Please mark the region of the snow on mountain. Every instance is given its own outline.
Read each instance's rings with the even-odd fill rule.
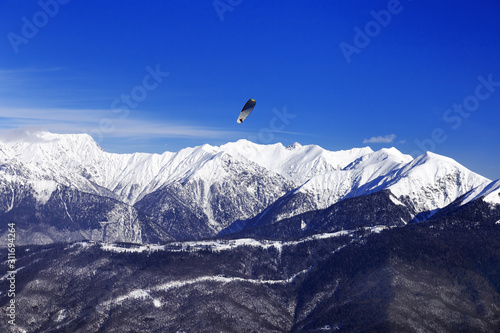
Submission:
[[[5,164],[17,163],[27,170],[23,174],[27,180],[32,181],[34,190],[40,191],[40,197],[50,196],[50,190],[54,185],[42,189],[42,180],[49,180],[68,186],[73,186],[86,192],[104,194],[102,189],[106,189],[125,202],[133,204],[148,194],[164,185],[194,176],[206,179],[213,179],[224,176],[215,159],[219,164],[224,160],[235,159],[253,162],[271,171],[282,175],[300,185],[312,176],[343,168],[357,158],[371,152],[370,148],[353,149],[348,151],[330,152],[318,146],[302,146],[298,144],[287,148],[280,144],[268,145],[259,145],[243,140],[218,147],[207,145],[183,149],[176,153],[166,152],[160,155],[143,153],[125,154],[114,154],[103,151],[88,134],[57,134],[46,132],[35,132],[23,140],[0,142],[0,163]]]
[[[2,169],[2,179],[26,183],[32,187],[39,202],[45,202],[55,189],[54,183],[75,187],[89,193],[104,194],[98,182],[90,181],[96,170],[102,163],[96,163],[96,155],[104,154],[89,135],[59,135],[46,132],[36,132],[24,140],[0,142],[1,148],[4,153],[1,163],[11,168]],[[112,195],[108,190],[107,196]]]
[[[0,149],[3,153],[0,157],[0,163],[8,165],[17,165],[14,179],[23,179],[32,185],[38,199],[50,197],[51,191],[55,190],[53,182],[67,186],[74,187],[85,192],[119,198],[125,202],[132,203],[138,194],[131,189],[142,189],[156,176],[162,166],[173,153],[166,153],[162,155],[137,153],[131,154],[116,154],[104,152],[88,134],[57,134],[46,132],[35,132],[23,140],[0,142]],[[47,187],[42,186],[44,182],[51,185]],[[5,179],[9,177],[6,175],[1,176]]]
[[[500,205],[500,179],[489,183],[485,183],[475,188],[465,195],[462,199],[461,205],[464,205],[474,200],[481,198],[486,202],[493,204]]]
[[[189,164],[196,167],[181,169],[176,181],[161,179],[169,177],[168,173],[160,174],[151,185],[158,188],[152,191],[136,203],[135,207],[146,213],[149,219],[178,239],[191,239],[195,234],[197,238],[212,236],[236,220],[251,218],[294,188],[295,184],[278,174],[247,160],[243,161],[232,157],[224,152],[212,152],[207,155],[207,150],[211,150],[215,147],[198,147],[191,155],[183,160],[190,159]]]
[[[196,147],[183,149],[176,153],[172,153],[168,159],[164,160],[162,165],[159,169],[156,174],[144,187],[141,194],[136,197],[136,201],[140,200],[146,195],[158,189],[163,186],[170,184],[177,181],[185,181],[192,177],[197,178],[201,178],[210,182],[223,177],[227,174],[220,166],[228,157],[221,152],[217,147],[213,147],[209,145],[204,145]]]
[[[462,195],[479,185],[488,183],[489,180],[465,168],[452,159],[432,153],[426,153],[414,159],[410,156],[403,154],[394,148],[380,150],[364,155],[353,161],[341,169],[313,176],[295,190],[292,195],[284,196],[260,215],[268,223],[273,223],[309,211],[326,208],[344,199],[369,194],[383,190],[390,190],[395,197],[398,203],[402,203],[408,207],[417,221],[431,216],[437,210],[446,206]]]
[[[489,183],[488,179],[469,170],[450,158],[430,152],[426,152],[408,163],[402,167],[390,173],[378,180],[371,182],[366,187],[366,191],[371,192],[377,191],[383,189],[388,189],[397,197],[414,209],[416,213],[430,212],[427,217],[437,210],[446,206],[472,189],[482,184]]]
[[[473,189],[486,184],[489,180],[468,170],[453,160],[433,153],[426,153],[414,159],[393,148],[374,151],[369,147],[333,152],[314,145],[303,146],[297,143],[287,147],[281,144],[263,145],[241,140],[220,146],[204,145],[161,154],[136,153],[132,154],[119,154],[104,152],[88,134],[59,134],[37,131],[16,139],[0,138],[0,193],[4,194],[0,201],[0,211],[9,212],[29,193],[42,205],[62,186],[93,195],[104,196],[141,209],[162,228],[187,235],[189,228],[174,224],[182,217],[190,220],[191,224],[201,223],[205,226],[196,232],[201,236],[216,232],[237,220],[249,219],[267,209],[275,202],[279,202],[281,211],[274,211],[278,220],[311,210],[325,208],[345,198],[353,197],[388,189],[394,194],[398,201],[410,206],[415,213],[430,212],[443,207]]]
[[[373,152],[372,148],[366,147],[340,151],[329,151],[315,145],[311,145],[303,146],[297,143],[287,147],[284,146],[280,143],[269,145],[259,145],[246,140],[239,140],[239,141],[226,144],[220,147],[224,151],[233,156],[252,161],[268,169],[278,173],[293,181],[298,185],[302,184],[312,177],[330,172],[336,170],[340,170],[358,158]]]
[[[411,156],[403,154],[394,148],[390,148],[368,153],[356,159],[341,169],[311,177],[300,189],[300,192],[314,196],[319,209],[325,208],[335,203],[344,198],[367,194],[363,187],[365,185],[380,179],[413,160]]]

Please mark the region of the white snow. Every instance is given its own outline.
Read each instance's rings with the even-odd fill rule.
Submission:
[[[150,291],[148,290],[137,289],[132,291],[128,294],[125,296],[120,297],[116,299],[116,302],[119,303],[126,299],[132,298],[133,299],[142,299],[150,297]]]
[[[135,289],[127,294],[123,295],[111,300],[109,300],[101,304],[101,306],[108,307],[115,305],[120,305],[125,301],[129,299],[148,300],[152,300],[154,306],[156,307],[160,307],[162,306],[162,302],[158,299],[151,296],[151,291],[150,289],[144,290],[146,289]]]
[[[210,282],[225,284],[233,282],[246,282],[254,284],[287,284],[292,282],[298,276],[308,271],[306,270],[300,272],[287,279],[272,280],[264,279],[255,279],[235,277],[215,276],[202,276],[197,278],[184,280],[176,280],[158,285],[146,290],[142,289],[137,289],[132,291],[125,295],[120,296],[114,299],[101,303],[99,308],[105,308],[106,309],[112,306],[120,305],[125,301],[129,299],[152,300],[154,306],[158,308],[162,306],[161,300],[151,296],[151,290],[158,291],[169,291],[169,290],[181,288],[188,285]]]
[[[61,194],[59,194],[60,199],[64,206],[65,212],[66,214],[72,222],[74,222],[73,219],[69,213],[67,206]]]
[[[389,196],[390,199],[394,204],[404,206],[404,204],[395,197],[392,195]]]
[[[370,228],[371,230],[371,232],[375,233],[379,233],[383,231],[384,230],[388,229],[388,227],[386,226],[381,225],[379,226],[375,226]]]
[[[282,175],[298,184],[304,183],[311,177],[342,169],[353,161],[360,157],[373,152],[369,147],[338,151],[329,151],[315,145],[302,146],[299,144],[295,144],[293,149],[287,148],[280,143],[269,145],[259,145],[246,140],[239,140],[239,141],[223,145],[219,148],[232,156],[249,160],[266,168]]]
[[[333,238],[341,236],[349,235],[356,231],[357,230],[342,230],[342,231],[327,233],[316,234],[296,241],[283,242],[283,246],[294,246],[298,244],[310,241],[324,239]]]
[[[57,312],[57,316],[55,320],[56,322],[60,322],[64,320],[67,316],[67,311],[66,309],[62,309]]]
[[[246,238],[227,240],[186,241],[182,242],[172,242],[165,245],[147,244],[127,245],[129,246],[109,243],[100,243],[101,250],[110,251],[118,253],[136,253],[160,251],[167,251],[174,252],[189,251],[193,252],[207,250],[218,252],[234,250],[236,248],[244,246],[257,247],[265,249],[275,247],[280,253],[283,247],[291,246],[295,246],[299,244],[311,241],[351,235],[358,230],[343,230],[341,231],[317,234],[293,241],[258,240],[251,238]],[[379,232],[387,227],[384,226],[379,226],[365,229],[374,232]]]
[[[260,240],[249,238],[245,238],[230,240],[191,241],[170,243],[164,248],[172,247],[176,247],[180,249],[176,251],[196,251],[208,249],[216,252],[233,250],[238,247],[245,246],[258,247],[266,249],[273,247],[281,251],[282,248],[288,246],[294,246],[298,244],[310,241],[337,237],[347,235],[349,235],[356,230],[344,230],[336,232],[316,234],[296,241],[282,241]],[[111,249],[102,247],[104,249]]]
[[[43,180],[39,180],[30,182],[31,187],[35,190],[35,197],[38,202],[42,204],[45,204],[50,198],[52,194],[57,188],[58,185],[55,181],[42,179]]]
[[[468,193],[462,200],[461,205],[464,205],[476,199],[481,198],[486,202],[493,204],[500,204],[500,179],[489,183],[485,183],[475,188]]]
[[[10,202],[5,212],[7,213],[8,212],[14,207],[15,197],[15,192],[13,186],[9,184],[10,185],[8,185],[11,192],[12,193]]]
[[[21,266],[23,267],[20,267],[13,271],[10,271],[4,275],[5,276],[0,277],[0,281],[2,281],[8,278],[11,274],[11,272],[14,276],[15,275],[21,270],[25,268],[25,266]]]
[[[450,158],[427,152],[408,163],[381,178],[380,181],[369,184],[365,190],[369,193],[384,189],[389,189],[393,195],[399,198],[407,195],[418,212],[431,211],[444,207],[452,202],[475,187],[482,184],[489,183],[488,179],[472,172],[455,161]]]
[[[10,210],[14,204],[15,194],[8,186],[13,183],[26,184],[32,188],[39,203],[45,203],[59,184],[76,188],[83,192],[115,197],[130,205],[163,186],[189,180],[204,182],[199,193],[193,193],[193,202],[199,205],[210,219],[209,224],[218,231],[221,227],[214,217],[209,201],[211,197],[211,185],[228,179],[226,164],[238,164],[243,170],[247,169],[259,173],[267,172],[271,175],[281,175],[294,184],[296,191],[308,194],[314,201],[314,209],[325,208],[345,198],[367,194],[387,188],[396,196],[390,199],[398,205],[401,195],[407,195],[417,212],[434,210],[445,206],[474,188],[487,184],[489,180],[468,170],[450,158],[428,152],[414,159],[392,148],[375,151],[368,147],[337,151],[329,151],[315,145],[295,144],[286,148],[281,144],[262,145],[243,140],[219,146],[206,145],[160,154],[137,153],[131,154],[116,154],[103,151],[88,134],[58,134],[39,131],[27,133],[19,140],[0,138],[0,161],[7,167],[0,170],[0,187],[4,187],[4,193],[13,193],[5,209]],[[499,197],[489,192],[484,199],[494,203],[499,202]],[[257,188],[247,187],[248,194],[256,194]],[[303,213],[297,206],[290,214]],[[243,214],[240,219],[252,217]]]
[[[108,243],[102,243],[101,248],[102,250],[114,252],[119,253],[133,253],[152,252],[161,251],[165,250],[165,246],[154,244],[143,244],[131,245],[127,248],[125,245],[121,245]]]
[[[217,283],[226,284],[233,282],[246,282],[254,284],[288,284],[292,282],[300,275],[308,271],[306,270],[299,272],[291,277],[287,279],[278,279],[274,280],[266,279],[254,279],[237,277],[215,276],[204,276],[193,279],[183,280],[177,280],[168,282],[155,287],[154,286],[154,290],[168,291],[168,290],[181,288],[185,286],[195,284],[207,282],[213,282]]]
[[[483,197],[484,201],[488,202],[488,203],[496,205],[500,205],[500,191],[498,190],[495,191],[488,194]]]
[[[415,159],[401,153],[393,148],[378,151],[362,156],[341,170],[337,170],[315,176],[309,179],[299,190],[316,198],[317,208],[325,208],[345,198],[367,194],[385,189],[389,189],[393,195],[391,199],[395,204],[403,205],[398,198],[407,195],[418,212],[429,211],[444,207],[477,185],[487,183],[488,179],[472,172],[451,159],[432,153],[427,153]]]

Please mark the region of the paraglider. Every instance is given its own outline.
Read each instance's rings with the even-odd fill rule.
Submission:
[[[254,108],[256,104],[256,101],[253,99],[249,99],[244,106],[241,112],[238,117],[237,122],[237,123],[241,123],[247,118]]]

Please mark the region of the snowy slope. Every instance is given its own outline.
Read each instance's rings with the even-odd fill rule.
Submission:
[[[486,178],[481,176],[469,170],[450,158],[433,153],[427,152],[416,158],[399,169],[392,172],[381,179],[368,184],[366,191],[373,192],[382,189],[389,189],[393,194],[415,210],[416,213],[427,212],[431,214],[438,209],[443,208],[474,188],[483,184],[491,182]]]
[[[320,208],[324,208],[344,198],[368,194],[382,190],[388,189],[399,199],[411,207],[416,214],[424,212],[431,212],[444,207],[477,186],[489,183],[488,179],[469,170],[450,158],[428,152],[414,159],[399,152],[394,148],[378,151],[364,156],[342,170],[314,177],[300,189],[304,193],[315,194]]]
[[[204,145],[161,154],[136,153],[132,154],[116,154],[103,151],[88,134],[57,134],[39,131],[30,133],[21,139],[0,138],[0,211],[7,213],[32,194],[38,205],[43,205],[63,186],[81,192],[115,199],[125,204],[142,208],[158,226],[188,232],[179,218],[189,219],[194,229],[196,223],[205,225],[198,231],[200,236],[221,230],[236,220],[250,219],[265,210],[276,215],[276,221],[312,210],[325,208],[345,198],[354,197],[388,189],[403,203],[411,208],[414,213],[431,212],[443,207],[475,188],[488,184],[489,180],[472,172],[451,159],[429,152],[414,159],[393,148],[374,151],[369,147],[333,152],[314,145],[303,146],[297,143],[287,148],[281,144],[261,145],[244,140],[217,146]],[[272,210],[273,201],[279,203],[279,209]],[[492,201],[499,199],[491,194]]]
[[[465,168],[452,159],[432,153],[426,153],[414,159],[410,156],[403,154],[394,148],[380,150],[364,155],[339,170],[335,170],[313,176],[292,193],[283,197],[270,207],[260,216],[269,222],[276,222],[309,211],[326,208],[344,199],[369,194],[383,190],[390,190],[398,202],[407,206],[418,221],[430,216],[439,209],[445,207],[456,199],[479,185],[487,184],[489,180]]]
[[[316,196],[316,201],[320,209],[325,208],[335,203],[344,198],[367,194],[369,193],[363,187],[372,182],[376,182],[392,172],[399,169],[413,160],[411,156],[403,154],[394,148],[382,149],[376,152],[371,152],[358,158],[343,168],[343,169],[317,175],[309,179],[300,189],[301,192],[311,195]]]
[[[42,179],[68,186],[73,186],[87,192],[105,195],[101,188],[109,190],[124,202],[133,204],[148,194],[167,184],[183,180],[195,175],[212,181],[225,176],[216,163],[210,166],[208,161],[215,158],[219,162],[234,159],[246,162],[252,162],[291,180],[298,186],[313,176],[340,169],[361,156],[373,151],[369,148],[353,149],[348,151],[330,152],[318,146],[301,146],[297,144],[290,148],[280,144],[270,145],[259,145],[243,140],[218,147],[207,145],[183,149],[176,153],[166,152],[160,155],[143,153],[127,154],[114,154],[103,151],[88,134],[56,134],[45,132],[33,132],[31,136],[23,141],[8,141],[0,142],[0,164],[15,165],[16,169],[25,169],[19,176],[23,176],[39,191],[45,193],[45,197],[50,195],[54,183],[43,186]]]
[[[14,178],[21,179],[31,184],[40,198],[41,193],[47,200],[54,188],[54,183],[70,186],[85,192],[124,199],[123,191],[115,190],[116,186],[120,179],[125,179],[136,171],[135,181],[146,182],[158,173],[161,156],[149,154],[111,154],[103,151],[88,134],[79,134],[63,135],[44,132],[35,132],[25,141],[14,141],[0,142],[0,148],[4,153],[0,163],[10,165],[17,165]],[[48,181],[47,186],[44,186],[44,181]],[[137,172],[140,167],[141,173]]]
[[[464,205],[474,200],[481,198],[486,202],[493,204],[500,204],[500,180],[497,180],[490,183],[485,183],[482,185],[477,187],[472,190],[467,194],[466,194],[462,200],[461,205]]]
[[[312,177],[328,173],[335,170],[339,170],[345,167],[355,160],[373,152],[369,147],[340,151],[332,152],[315,145],[311,145],[303,146],[297,143],[287,147],[284,146],[280,143],[269,145],[259,145],[246,140],[240,140],[233,143],[229,143],[220,147],[224,151],[233,156],[243,159],[247,159],[284,176],[293,181],[299,185],[305,182]]]

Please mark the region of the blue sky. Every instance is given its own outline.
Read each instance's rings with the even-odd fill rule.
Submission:
[[[163,152],[206,143],[217,145],[244,138],[260,143],[317,144],[331,151],[366,146],[376,149],[394,146],[402,152],[415,155],[427,150],[451,157],[472,170],[492,179],[500,178],[500,130],[500,2],[492,0],[441,2],[423,0],[357,1],[306,0],[298,1],[231,0],[107,1],[57,0],[27,1],[2,0],[0,7],[0,129],[35,127],[61,133],[90,133],[105,150],[113,152]],[[242,124],[235,123],[238,113],[249,98],[258,100],[254,113]]]

